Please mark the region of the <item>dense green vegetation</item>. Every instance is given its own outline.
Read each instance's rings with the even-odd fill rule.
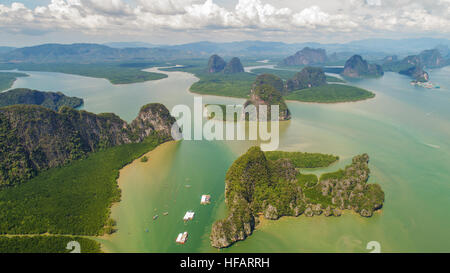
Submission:
[[[339,160],[338,156],[316,153],[291,152],[277,151],[269,151],[265,152],[266,158],[269,160],[275,161],[282,158],[289,159],[295,167],[300,168],[315,168],[326,167]]]
[[[239,58],[235,57],[229,61],[223,71],[223,73],[228,74],[242,73],[244,72],[244,68]]]
[[[297,90],[321,86],[327,84],[325,74],[322,68],[316,67],[311,67],[309,66],[304,68],[299,72],[294,75],[292,79],[287,80],[286,85],[287,90],[290,92]]]
[[[111,228],[115,223],[108,221],[111,203],[119,201],[120,193],[116,180],[119,174],[119,170],[124,166],[145,153],[155,148],[162,141],[157,137],[149,137],[143,143],[127,144],[110,148],[91,154],[87,158],[78,160],[62,167],[50,169],[41,173],[27,182],[18,186],[4,189],[0,191],[0,234],[41,234],[46,233],[76,235],[100,235],[106,232],[111,232]]]
[[[268,112],[268,116],[270,119],[270,106],[274,105],[278,105],[280,113],[287,111],[288,108],[284,100],[282,94],[273,86],[268,84],[264,84],[262,85],[256,86],[253,90],[253,94],[255,95],[258,100],[262,100],[265,104],[269,106],[267,110]]]
[[[28,75],[23,73],[7,72],[0,72],[0,91],[6,90],[10,88],[19,76],[20,77],[27,77]]]
[[[192,85],[190,90],[195,93],[244,98],[248,97],[252,88],[258,84],[258,75],[260,76],[264,73],[270,73],[283,79],[292,79],[299,71],[270,69],[263,68],[254,70],[250,73],[225,74],[221,73],[207,74],[204,65],[204,60],[191,60],[182,67],[178,67],[162,69],[168,71],[182,71],[195,74],[200,80]],[[330,103],[357,101],[372,98],[376,95],[366,90],[360,88],[347,85],[337,84],[326,84],[324,85],[300,90],[296,90],[283,97],[288,100],[295,100],[307,102]],[[273,80],[267,81],[266,77],[260,84],[270,84],[276,88],[281,84],[272,76]],[[342,83],[344,81],[336,77],[325,75],[325,82],[331,82]]]
[[[208,95],[213,95],[233,97],[244,98],[248,97],[253,83],[256,77],[254,74],[243,72],[244,73],[226,74],[195,74],[200,80],[192,85],[190,89],[191,92]]]
[[[256,69],[252,69],[251,72],[257,74],[257,75],[266,74],[270,74],[275,75],[284,80],[286,80],[292,78],[298,71],[293,70],[281,69],[262,68],[258,68]]]
[[[191,73],[198,77],[199,81],[193,84],[190,88],[190,92],[208,95],[226,96],[229,97],[246,98],[249,96],[252,85],[256,79],[256,75],[252,73],[246,73],[246,72],[230,74],[220,73],[208,73],[207,64],[208,61],[202,59],[186,60],[182,62],[183,67],[176,67],[161,69],[163,71],[181,71]]]
[[[16,236],[12,237],[0,236],[0,253],[70,253],[72,249],[66,249],[68,242],[75,241],[80,244],[80,253],[97,253],[101,252],[100,245],[98,242],[86,238],[67,236]]]
[[[73,108],[77,108],[83,104],[83,99],[75,97],[69,97],[60,92],[43,92],[41,91],[22,88],[10,90],[9,91],[0,93],[0,107],[18,104],[27,104],[40,105],[47,108],[57,111],[61,106],[65,106]]]
[[[132,142],[140,142],[146,137],[155,132],[155,128],[158,128],[157,134],[164,139],[171,139],[170,131],[175,120],[163,104],[153,103],[142,107],[137,118],[128,124],[113,113],[96,114],[77,110],[64,106],[57,112],[38,105],[14,105],[0,108],[0,153],[9,155],[0,157],[0,188],[14,186],[24,182],[43,170],[64,165],[76,160],[84,158],[91,153],[110,147]]]
[[[339,84],[330,84],[301,90],[294,91],[285,98],[288,100],[294,100],[306,102],[332,103],[356,101],[363,100],[375,97],[375,94],[369,91],[356,87],[347,85]]]
[[[62,63],[46,63],[42,64],[26,63],[21,64],[0,64],[0,70],[6,70],[17,69],[25,71],[35,71],[56,72],[90,77],[107,79],[113,84],[128,84],[162,79],[168,77],[165,74],[142,71],[143,68],[151,67],[156,64],[143,63],[145,64],[137,63],[128,64],[110,63],[84,64]]]
[[[284,83],[282,79],[279,77],[275,75],[271,74],[259,74],[254,83],[254,87],[259,86],[267,84],[273,86],[279,93],[284,95],[286,90],[284,87]]]
[[[326,166],[337,160],[337,157],[328,155],[279,152],[262,152],[259,147],[252,147],[232,164],[226,175],[226,190],[225,194],[228,213],[227,217],[214,223],[212,229],[210,238],[212,246],[219,248],[226,247],[239,240],[243,240],[250,235],[258,221],[258,215],[262,215],[267,219],[277,219],[282,216],[297,216],[304,214],[309,217],[316,215],[335,216],[340,216],[342,210],[351,209],[365,217],[371,217],[374,211],[382,207],[384,200],[384,193],[378,184],[367,184],[370,171],[368,167],[369,156],[365,154],[353,157],[352,163],[343,170],[321,176],[320,181],[315,174],[302,174],[295,168],[299,166]]]
[[[142,163],[148,162],[148,157],[147,156],[143,156],[140,160],[142,162],[144,162]]]
[[[287,80],[293,78],[295,74],[300,71],[294,70],[280,69],[260,68],[256,69],[253,69],[251,72],[259,75],[264,74],[272,74],[277,76],[284,80]],[[330,83],[341,83],[345,82],[345,81],[337,77],[326,75],[326,81]]]

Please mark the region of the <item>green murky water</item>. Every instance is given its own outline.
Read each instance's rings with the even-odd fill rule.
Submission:
[[[431,77],[442,89],[427,89],[411,86],[407,77],[388,72],[383,78],[358,81],[352,84],[371,90],[377,94],[376,98],[361,102],[326,105],[292,102],[288,103],[293,119],[282,124],[280,146],[282,150],[332,153],[341,156],[341,162],[316,173],[338,169],[349,163],[354,155],[365,152],[370,153],[371,182],[381,183],[386,195],[385,205],[382,211],[368,219],[349,213],[338,218],[314,217],[285,217],[277,221],[267,221],[247,239],[221,252],[367,252],[366,245],[369,241],[379,241],[384,252],[450,252],[450,219],[448,210],[450,203],[450,67],[431,71]],[[109,252],[217,252],[208,245],[210,225],[226,213],[223,194],[225,173],[233,161],[252,144],[245,142],[183,141],[166,143],[148,154],[148,163],[136,161],[122,170],[119,180],[122,191],[122,201],[113,207],[112,214],[118,221],[119,231],[111,237],[99,239]],[[113,112],[129,121],[134,118],[142,105],[151,102],[162,102],[169,108],[177,104],[192,105],[194,95],[188,92],[188,87],[197,80],[190,74],[178,72],[169,73],[169,78],[154,82],[114,86],[104,80],[53,73],[30,72],[31,77],[18,79],[14,87],[28,87],[43,90],[62,91],[69,95],[85,98],[84,109],[94,112]],[[203,103],[239,103],[243,100],[206,96]],[[189,231],[189,240],[182,246],[174,244],[177,233]],[[205,193],[212,194],[212,205],[200,206],[200,196]],[[187,210],[194,210],[196,214],[194,221],[184,224],[182,218]],[[160,215],[156,221],[152,219],[155,214]]]

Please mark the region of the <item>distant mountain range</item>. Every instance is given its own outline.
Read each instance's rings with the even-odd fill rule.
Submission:
[[[114,48],[147,48],[164,47],[161,45],[153,44],[142,42],[111,42],[109,43],[104,43],[103,45]]]
[[[398,55],[402,57],[418,53],[426,49],[437,48],[448,53],[450,39],[421,38],[419,39],[404,39],[400,40],[384,39],[369,39],[340,44],[301,43],[289,44],[281,42],[245,41],[224,43],[200,42],[177,45],[157,45],[139,42],[124,42],[108,43],[103,45],[82,43],[74,44],[45,44],[36,46],[19,48],[5,47],[0,47],[0,62],[64,63],[126,62],[134,61],[138,62],[145,61],[169,61],[177,59],[206,58],[215,53],[225,57],[246,57],[251,58],[264,57],[281,59],[294,54],[305,47],[324,49],[333,61],[345,60],[354,54],[358,54],[369,60],[380,60],[389,55]]]
[[[44,44],[38,46],[19,48],[0,54],[0,61],[4,62],[21,63],[84,63],[134,61],[160,61],[187,57],[186,52],[182,52],[178,50],[161,48],[114,48],[103,45],[95,44]]]

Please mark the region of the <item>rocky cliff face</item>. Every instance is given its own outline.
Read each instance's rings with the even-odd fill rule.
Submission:
[[[421,54],[406,57],[404,61],[405,61],[413,65],[418,66],[422,68],[426,67],[431,68],[437,68],[446,65],[445,59],[442,57],[440,51],[437,49],[433,49],[429,50],[425,50],[420,53]]]
[[[410,77],[414,78],[415,81],[421,82],[425,82],[429,81],[429,74],[420,67],[415,65],[407,69],[399,71],[400,74],[409,76]]]
[[[304,213],[308,218],[315,215],[334,216],[340,216],[343,210],[352,210],[365,217],[371,217],[374,211],[382,207],[384,200],[384,193],[378,184],[367,184],[369,173],[368,163],[369,157],[365,154],[353,158],[352,164],[337,172],[322,175],[320,179],[312,175],[301,175],[289,159],[283,158],[274,161],[268,160],[262,151],[257,147],[252,147],[232,164],[226,175],[226,188],[225,192],[226,202],[229,214],[225,219],[215,222],[212,227],[210,238],[212,246],[218,248],[228,247],[235,242],[242,240],[251,235],[258,222],[258,217],[262,216],[267,219],[275,220],[283,216],[298,216]]]
[[[350,59],[346,61],[343,72],[341,73],[342,75],[350,78],[371,77],[376,77],[381,76],[384,74],[383,70],[381,66],[376,64],[369,64],[359,55],[355,55],[350,58]]]
[[[244,69],[242,64],[239,58],[235,57],[231,59],[227,64],[224,60],[224,59],[217,55],[212,55],[209,60],[207,70],[208,73],[217,73],[221,72],[227,74],[231,74],[244,72]]]
[[[293,79],[288,80],[286,83],[286,89],[290,92],[295,90],[299,90],[314,87],[323,85],[327,84],[326,80],[326,76],[322,68],[312,67],[306,67],[296,74],[294,75]]]
[[[0,107],[18,104],[40,105],[53,110],[56,111],[62,106],[66,106],[74,108],[81,106],[83,103],[83,99],[74,97],[69,97],[60,92],[45,92],[23,88],[19,88],[17,89],[13,89],[6,92],[0,93]]]
[[[58,113],[40,106],[24,105],[17,105],[0,108],[0,151],[7,156],[0,157],[0,186],[5,186],[18,184],[36,175],[39,171],[65,164],[73,160],[85,157],[89,153],[105,148],[127,143],[140,142],[152,134],[157,134],[161,139],[166,140],[172,139],[170,132],[175,120],[164,106],[160,104],[149,104],[141,109],[138,116],[130,125],[114,114],[95,114],[84,111],[78,111],[68,107],[62,107]]]
[[[235,57],[231,59],[226,66],[223,72],[226,74],[232,74],[245,72],[242,64],[239,58]]]
[[[218,73],[223,71],[226,65],[226,62],[220,56],[216,55],[212,55],[209,60],[208,63],[207,72],[210,73]]]
[[[290,66],[301,66],[306,65],[323,64],[327,62],[327,58],[326,51],[323,49],[315,49],[307,47],[306,47],[299,51],[294,55],[288,57],[282,61],[282,64]]]
[[[262,85],[254,85],[255,87],[251,90],[250,99],[245,102],[244,107],[245,107],[251,104],[255,106],[257,110],[258,118],[260,114],[259,111],[259,105],[267,105],[267,116],[261,118],[264,120],[271,120],[271,105],[279,105],[279,121],[290,120],[291,116],[290,112],[281,94],[276,88],[271,85],[267,84]]]
[[[423,50],[420,54],[407,56],[403,60],[384,63],[383,66],[387,71],[392,71],[397,72],[401,74],[409,76],[413,78],[417,81],[425,82],[429,80],[429,74],[423,69],[428,68],[436,68],[443,67],[450,64],[450,60],[443,58],[440,49],[432,49],[430,50]]]
[[[161,138],[166,139],[173,139],[171,138],[180,139],[181,137],[181,132],[176,123],[176,119],[170,115],[169,111],[164,105],[157,103],[152,103],[146,105],[142,107],[136,119],[132,121],[131,125],[129,128],[133,134],[139,138],[133,140],[139,142],[143,140],[148,136],[156,132]]]

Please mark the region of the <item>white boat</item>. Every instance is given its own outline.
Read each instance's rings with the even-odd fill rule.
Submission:
[[[201,200],[201,204],[209,204],[210,202],[211,196],[209,195],[202,195]]]
[[[185,244],[186,240],[187,242],[188,233],[186,232],[182,233],[179,233],[178,237],[177,235],[176,243],[183,244]]]
[[[193,220],[195,213],[191,211],[188,211],[183,218],[184,222],[185,221]]]

